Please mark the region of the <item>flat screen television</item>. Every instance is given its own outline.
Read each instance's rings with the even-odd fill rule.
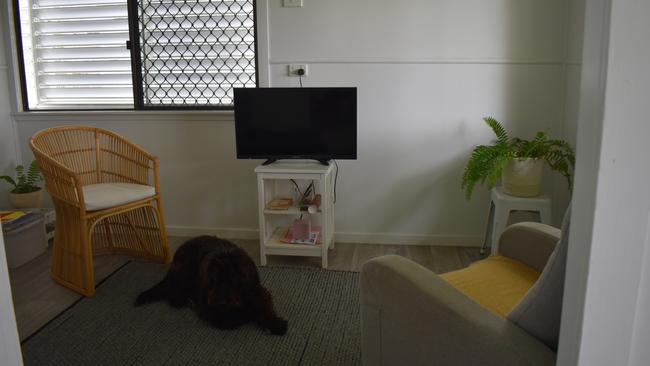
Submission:
[[[266,159],[270,162],[279,159],[312,159],[325,162],[331,159],[356,159],[357,131],[357,110],[356,87],[316,87],[312,88],[234,88],[234,99],[237,159]]]

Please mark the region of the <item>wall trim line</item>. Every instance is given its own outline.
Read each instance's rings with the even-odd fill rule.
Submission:
[[[273,64],[309,63],[314,64],[501,64],[524,65],[563,65],[567,63],[575,63],[580,61],[556,59],[495,59],[487,58],[483,59],[477,58],[401,58],[382,57],[361,58],[304,58],[270,59],[268,63]]]
[[[448,246],[481,247],[483,239],[483,236],[461,235],[433,235],[407,234],[346,232],[335,232],[335,238],[336,242],[345,243],[360,243],[390,245],[414,245],[437,246]],[[168,236],[192,237],[202,235],[213,235],[231,239],[248,239],[255,240],[259,239],[259,231],[255,229],[205,227],[183,226],[171,225],[167,226]]]

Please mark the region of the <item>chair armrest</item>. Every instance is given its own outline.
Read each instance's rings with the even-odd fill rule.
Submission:
[[[403,257],[389,255],[370,260],[363,265],[360,282],[361,292],[362,360],[365,365],[554,365],[556,354],[544,344],[515,325],[484,308],[467,297],[429,270]]]
[[[57,201],[83,209],[84,203],[82,185],[78,176],[76,173],[62,164],[44,154],[33,145],[31,147],[37,162],[39,169],[45,180],[45,187],[50,196]]]
[[[523,222],[509,226],[502,234],[499,240],[499,254],[515,259],[532,267],[541,272],[545,266],[548,259],[555,248],[561,234],[560,230],[549,225],[533,222]]]

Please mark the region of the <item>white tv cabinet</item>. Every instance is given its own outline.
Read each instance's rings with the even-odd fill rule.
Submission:
[[[262,265],[266,265],[268,255],[280,255],[321,257],[322,268],[327,268],[328,262],[328,250],[334,248],[334,202],[333,198],[334,182],[332,165],[326,166],[318,163],[304,162],[281,161],[266,165],[259,165],[255,170],[257,175],[260,245],[260,257]],[[317,194],[321,194],[321,203],[320,208],[317,212],[312,214],[300,210],[295,201],[293,206],[286,210],[275,210],[267,209],[268,204],[273,198],[293,197],[294,187],[290,180],[296,180],[303,190],[312,180]],[[301,214],[311,221],[312,226],[321,225],[321,244],[315,245],[288,244],[281,241],[294,219],[299,218]]]

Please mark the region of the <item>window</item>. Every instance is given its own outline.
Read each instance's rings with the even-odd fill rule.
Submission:
[[[232,109],[232,88],[237,87],[257,87],[255,20],[255,0],[30,0],[17,0],[22,47],[23,85],[27,100],[26,109],[42,109],[149,108],[203,108]]]
[[[122,107],[133,105],[133,95],[130,54],[124,45],[129,36],[126,0],[101,0],[102,2],[55,0],[20,0],[20,8],[25,84],[30,109],[46,109],[103,106]]]
[[[141,87],[143,106],[178,105],[232,105],[232,87],[256,87],[254,19],[254,9],[252,1],[178,1],[140,2],[138,11],[140,15],[137,27],[140,40],[140,50],[134,54],[140,67],[142,79],[137,85],[137,90]]]

